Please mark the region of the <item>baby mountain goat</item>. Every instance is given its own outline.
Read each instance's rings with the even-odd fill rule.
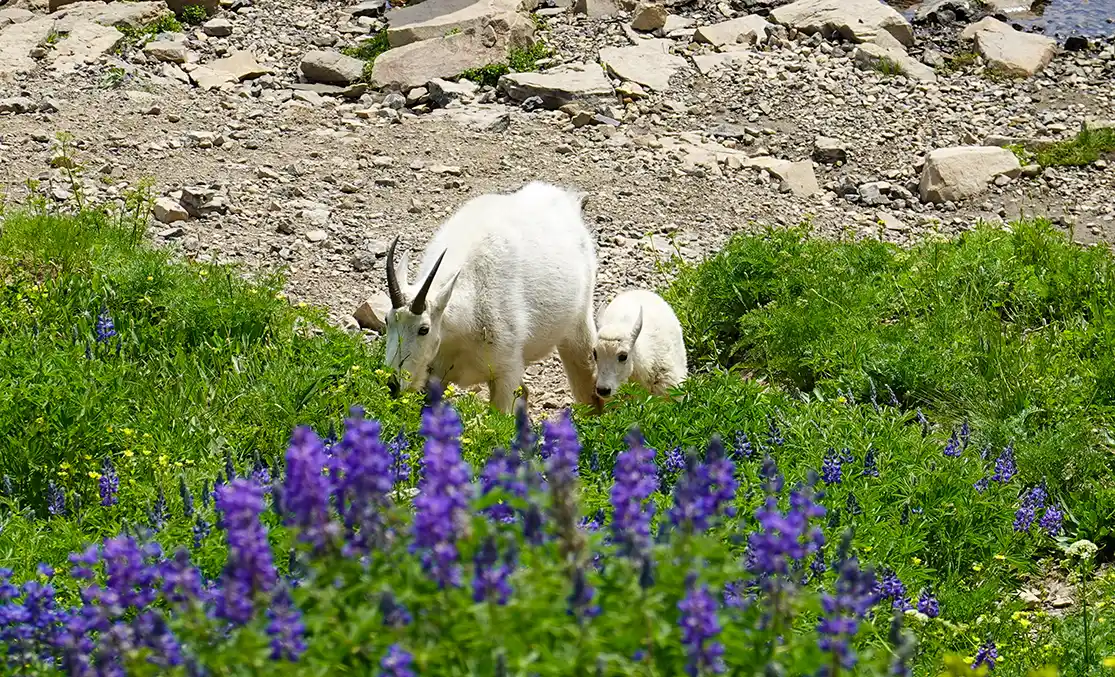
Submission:
[[[668,303],[655,293],[645,290],[630,290],[620,294],[605,308],[598,320],[597,337],[593,354],[597,365],[596,392],[602,398],[609,397],[624,383],[630,380],[637,382],[653,394],[662,395],[685,379],[687,372],[687,361],[681,325]]]
[[[527,365],[548,357],[556,346],[577,402],[595,403],[591,353],[594,334],[592,304],[597,262],[592,239],[582,220],[582,194],[534,181],[509,194],[487,194],[469,200],[441,226],[426,248],[416,287],[407,281],[406,262],[397,270],[394,259],[398,236],[389,248],[386,269],[388,290],[392,308],[386,316],[386,362],[394,371],[392,390],[422,390],[430,377],[465,387],[486,382],[493,407],[509,413]]]

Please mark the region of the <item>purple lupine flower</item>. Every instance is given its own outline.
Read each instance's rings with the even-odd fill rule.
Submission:
[[[784,479],[778,469],[773,457],[768,453],[764,455],[760,468],[759,475],[761,479],[761,488],[768,494],[773,495],[777,495],[781,493],[784,486]]]
[[[340,476],[335,479],[337,506],[343,517],[348,538],[345,548],[364,554],[383,545],[386,536],[384,515],[391,502],[390,494],[393,489],[392,460],[387,447],[380,439],[380,422],[363,418],[361,411],[353,407],[352,416],[346,419],[344,437],[335,448]]]
[[[599,509],[591,518],[587,516],[582,517],[579,526],[585,530],[593,532],[597,531],[602,527],[605,520],[603,509]]]
[[[824,457],[822,466],[821,477],[825,484],[841,484],[842,480],[842,459],[840,455],[836,454],[834,449],[829,448]]]
[[[969,422],[966,418],[963,422],[959,432],[959,440],[961,443],[964,450],[969,446],[971,431]]]
[[[117,332],[115,328],[113,319],[109,314],[106,308],[102,307],[95,324],[95,338],[97,343],[106,343],[112,338],[117,336]]]
[[[879,477],[879,472],[876,452],[874,447],[869,447],[865,453],[864,462],[864,466],[861,474],[864,476],[873,477]]]
[[[183,548],[178,548],[171,558],[158,563],[157,568],[158,574],[162,581],[161,590],[166,600],[173,605],[184,605],[194,601],[203,601],[204,589],[200,571],[190,563],[189,552]]]
[[[481,496],[485,496],[498,489],[516,497],[527,497],[528,489],[521,472],[522,462],[517,453],[498,448],[493,451],[480,475],[480,488]],[[484,509],[484,513],[496,522],[511,523],[514,519],[515,509],[510,505],[502,501]]]
[[[304,640],[305,626],[301,619],[301,612],[293,603],[288,592],[284,589],[280,589],[266,612],[269,622],[265,630],[270,639],[271,660],[296,662],[307,648]]]
[[[863,510],[854,493],[850,492],[847,497],[845,509],[849,514],[854,515],[862,514]]]
[[[1039,522],[1039,525],[1049,536],[1054,537],[1061,533],[1063,526],[1063,513],[1057,504],[1051,504],[1046,508],[1045,512]]]
[[[49,481],[47,489],[47,508],[49,516],[64,516],[66,512],[66,499],[64,490],[58,487],[53,481]]]
[[[493,601],[502,606],[506,604],[512,591],[508,580],[513,569],[514,561],[513,551],[508,550],[508,556],[501,563],[498,550],[494,537],[488,536],[476,553],[474,560],[473,599],[476,602]]]
[[[221,513],[223,527],[227,534],[229,553],[217,600],[217,615],[236,624],[246,624],[255,614],[254,598],[257,594],[269,593],[275,588],[278,578],[273,562],[266,532],[259,519],[264,510],[262,488],[248,480],[238,479],[218,488],[217,509]]]
[[[565,485],[574,483],[578,475],[578,466],[581,446],[567,408],[552,421],[544,421],[541,448],[541,455],[546,461],[547,480],[552,484],[560,484]]]
[[[420,492],[414,501],[415,510],[413,550],[421,551],[423,565],[440,587],[461,585],[461,570],[456,542],[462,522],[466,517],[471,497],[470,472],[460,453],[459,437],[462,427],[456,411],[441,399],[442,390],[439,384],[431,382],[428,386],[430,405],[423,411],[421,432],[426,440],[424,452],[425,469],[419,486]]]
[[[582,566],[577,566],[574,572],[572,590],[567,599],[567,613],[575,617],[579,622],[597,616],[600,612],[600,606],[593,603],[595,589],[588,583],[585,570]]]
[[[985,476],[973,484],[973,486],[977,492],[982,494],[989,486],[990,477]]]
[[[390,590],[385,590],[380,598],[379,609],[384,625],[391,628],[402,628],[411,623],[413,619],[407,607],[403,604],[398,602],[394,595]]]
[[[512,450],[518,453],[519,457],[525,459],[531,459],[538,451],[538,438],[533,429],[525,404],[521,399],[515,405],[516,434],[512,444]]]
[[[199,515],[196,520],[192,528],[193,540],[193,546],[195,550],[200,548],[202,541],[210,535],[211,531],[211,525],[206,519]]]
[[[614,540],[625,554],[632,557],[640,556],[650,548],[650,525],[655,509],[654,503],[648,500],[657,488],[657,468],[654,462],[654,451],[646,447],[638,429],[632,429],[627,436],[627,450],[618,455],[614,469],[614,483],[610,493],[613,508],[612,529]]]
[[[211,501],[215,494],[210,489],[209,479],[204,479],[201,493],[202,505],[204,509],[208,509]]]
[[[389,445],[389,450],[392,460],[393,480],[396,484],[408,482],[411,476],[410,454],[406,451],[409,447],[409,442],[406,437],[404,430],[401,429]]]
[[[747,434],[742,431],[738,431],[735,437],[734,452],[737,457],[748,459],[752,458],[754,454],[754,450]]]
[[[676,473],[680,472],[686,468],[686,456],[679,445],[666,452],[664,458],[663,467],[664,473]]]
[[[323,550],[337,532],[337,525],[332,521],[330,513],[330,500],[332,489],[330,478],[322,472],[327,468],[327,459],[322,441],[308,426],[299,426],[294,430],[286,455],[286,473],[281,493],[281,500],[285,523],[299,529],[299,539],[311,544],[315,550]]]
[[[183,505],[183,513],[185,517],[192,518],[194,513],[194,501],[193,496],[187,485],[184,477],[181,477],[179,485],[179,492]]]
[[[411,668],[413,661],[413,656],[397,643],[391,645],[385,655],[381,660],[380,665],[381,671],[377,677],[416,677],[416,673]]]
[[[770,447],[782,446],[785,441],[783,433],[779,427],[774,417],[773,416],[769,418],[767,440]]]
[[[930,618],[935,618],[939,616],[940,610],[938,600],[927,590],[923,590],[919,598],[917,604],[917,610],[923,614]]]
[[[895,393],[889,384],[886,387],[888,395],[888,402],[889,406],[898,407],[900,403]]]
[[[989,638],[977,651],[972,666],[973,669],[980,667],[982,665],[987,665],[990,670],[994,670],[998,656],[998,652],[995,643]]]
[[[827,566],[824,559],[823,552],[819,549],[815,554],[809,566],[811,571],[814,575],[819,577],[827,571]]]
[[[905,585],[898,576],[896,572],[887,570],[883,572],[877,583],[876,591],[879,595],[880,599],[887,599],[892,600],[892,608],[904,610],[909,606],[906,596],[907,589]]]
[[[835,666],[828,668],[827,674],[834,674],[836,666],[849,671],[857,664],[857,657],[849,642],[858,632],[860,622],[878,601],[877,587],[874,575],[870,570],[862,570],[856,557],[843,556],[838,563],[838,575],[833,593],[822,593],[822,616],[817,626],[819,648],[832,656]]]
[[[942,453],[947,457],[951,457],[953,458],[961,456],[963,449],[962,451],[961,443],[955,430],[950,437]]]
[[[753,573],[767,577],[787,574],[792,566],[816,552],[824,543],[824,536],[819,528],[810,526],[810,521],[819,519],[826,514],[825,508],[814,503],[811,488],[807,486],[792,490],[790,497],[790,509],[784,513],[779,509],[777,497],[768,494],[765,504],[754,512],[761,529],[750,533],[748,545],[749,567]]]
[[[149,520],[152,527],[155,531],[161,531],[165,525],[168,514],[168,511],[165,494],[161,486],[159,486],[156,500],[152,509],[149,513]]]
[[[687,470],[679,480],[674,492],[674,504],[669,513],[671,521],[675,526],[683,526],[694,531],[702,532],[708,529],[710,520],[723,514],[734,514],[733,502],[738,485],[735,476],[735,464],[726,455],[718,437],[714,437],[709,444],[704,461],[698,464],[693,456],[689,458]]]
[[[1005,484],[1011,480],[1018,472],[1014,456],[1013,445],[1009,444],[1004,449],[996,461],[995,466],[995,472],[991,478],[994,481]]]
[[[930,425],[928,420],[919,407],[916,411],[916,419],[921,427],[921,433],[923,438],[928,435]]]
[[[747,587],[744,581],[737,581],[726,582],[722,595],[722,600],[725,607],[736,609],[745,609],[749,604],[753,597],[747,591]]]
[[[110,459],[106,458],[102,467],[101,476],[98,481],[99,491],[102,506],[107,507],[116,505],[118,501],[119,478]]]
[[[12,480],[8,474],[4,474],[0,480],[0,496],[7,498],[14,498],[14,492]]]
[[[1020,506],[1016,512],[1013,527],[1016,532],[1029,532],[1036,517],[1036,513],[1044,507],[1047,498],[1047,494],[1043,486],[1039,485],[1034,487],[1023,494]]]
[[[722,673],[727,670],[723,660],[724,646],[716,639],[722,630],[717,615],[717,604],[715,599],[710,593],[707,585],[696,586],[695,575],[690,574],[687,581],[687,594],[679,603],[678,607],[681,613],[679,621],[682,632],[682,643],[686,650],[688,658],[686,670],[689,677],[696,677],[703,672]]]

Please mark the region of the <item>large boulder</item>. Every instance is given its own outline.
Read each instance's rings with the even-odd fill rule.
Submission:
[[[887,32],[901,44],[907,46],[913,43],[914,37],[911,25],[899,12],[878,0],[797,0],[771,11],[770,17],[775,22],[795,28],[807,34],[820,33],[826,37],[837,35],[845,39],[857,42],[876,42],[877,34]]]
[[[44,17],[10,25],[0,29],[0,82],[12,78],[17,74],[31,72],[36,66],[36,61],[29,55],[32,49],[47,39],[52,33],[54,22],[52,18]]]
[[[974,39],[977,50],[991,66],[1009,75],[1024,77],[1035,75],[1051,62],[1056,53],[1056,40],[1045,36],[1018,31],[1009,25],[991,17],[987,17],[967,27],[961,34],[962,40]]]
[[[400,89],[404,91],[421,86],[436,78],[446,79],[455,77],[468,70],[506,61],[509,47],[507,40],[496,37],[492,41],[472,30],[447,36],[415,42],[389,50],[376,58],[372,71],[372,81],[376,86]]]
[[[505,90],[510,98],[519,101],[536,96],[542,99],[544,107],[556,109],[570,103],[578,103],[588,108],[594,108],[598,103],[615,103],[615,93],[611,83],[602,69],[598,64],[575,63],[565,65],[543,73],[514,73],[503,76],[500,80],[499,86]]]
[[[426,0],[422,2],[390,10],[386,15],[388,43],[394,48],[421,41],[439,38],[462,32],[491,30],[495,34],[509,35],[511,44],[529,43],[533,39],[534,25],[520,10],[523,6],[521,0]]]
[[[984,146],[962,146],[934,150],[927,155],[920,182],[919,190],[922,201],[941,203],[948,201],[956,202],[974,197],[986,191],[989,183],[999,176],[1005,175],[1015,179],[1021,172],[1021,165],[1014,153],[1004,148]]]
[[[617,78],[637,83],[655,91],[667,91],[670,87],[670,79],[674,74],[688,65],[687,60],[682,57],[670,54],[668,50],[673,41],[666,39],[661,40],[646,40],[634,46],[624,47],[606,47],[601,49],[599,53],[600,62]]]
[[[124,38],[124,34],[112,26],[107,26],[84,19],[68,22],[66,34],[47,54],[52,69],[61,72],[71,72],[113,50]]]
[[[140,29],[158,20],[172,15],[165,2],[117,2],[83,1],[68,5],[50,17],[57,21],[56,30],[60,32],[67,32],[69,26],[76,22],[91,21],[101,25],[122,28]]]
[[[748,46],[765,42],[769,31],[773,26],[762,17],[757,15],[750,15],[698,28],[693,36],[693,41],[710,44],[718,49],[728,48],[738,45]]]
[[[345,85],[357,82],[362,76],[365,62],[361,60],[337,52],[327,51],[311,51],[304,56],[300,64],[300,70],[307,79],[316,82],[332,84]]]

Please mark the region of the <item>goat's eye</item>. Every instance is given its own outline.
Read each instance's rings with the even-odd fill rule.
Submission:
[[[617,357],[619,362],[626,362],[629,356],[625,353],[619,353]]]
[[[431,329],[427,326],[421,326],[418,330],[418,335],[423,336],[427,335]]]

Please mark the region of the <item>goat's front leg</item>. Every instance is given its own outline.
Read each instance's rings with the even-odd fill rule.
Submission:
[[[524,369],[521,364],[506,365],[492,374],[489,381],[489,398],[491,406],[504,413],[512,413],[514,404],[516,389],[521,385]]]

